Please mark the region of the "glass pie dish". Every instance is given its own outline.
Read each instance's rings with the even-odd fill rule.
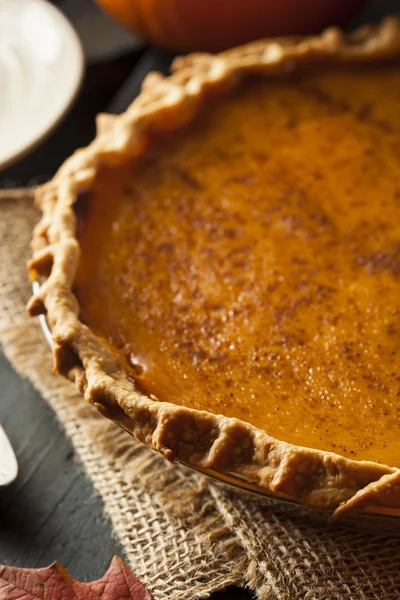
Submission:
[[[132,105],[121,116],[99,115],[97,136],[89,146],[74,153],[51,181],[37,189],[36,200],[44,215],[33,233],[30,279],[44,282],[27,305],[31,316],[46,315],[54,340],[55,371],[74,383],[99,412],[132,433],[136,439],[173,461],[186,465],[292,511],[312,506],[309,517],[350,524],[356,515],[373,515],[363,526],[393,534],[394,526],[375,522],[400,513],[400,477],[398,443],[400,381],[393,356],[400,354],[398,332],[400,206],[398,202],[398,133],[400,19],[390,17],[377,26],[367,26],[351,34],[329,29],[318,37],[262,41],[218,55],[196,55],[175,60],[171,76],[149,75]]]

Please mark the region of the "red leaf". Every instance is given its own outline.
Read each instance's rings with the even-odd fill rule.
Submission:
[[[75,581],[68,572],[59,563],[55,562],[48,567],[40,569],[29,569],[4,566],[0,566],[0,600],[152,600],[152,596],[136,576],[130,570],[121,558],[115,555],[108,570],[102,578],[96,581],[85,583]]]

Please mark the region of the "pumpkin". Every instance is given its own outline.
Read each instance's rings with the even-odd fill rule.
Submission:
[[[269,36],[315,33],[328,25],[341,24],[350,18],[365,4],[365,0],[97,0],[103,7],[129,28],[155,45],[173,51],[218,51],[256,39]]]

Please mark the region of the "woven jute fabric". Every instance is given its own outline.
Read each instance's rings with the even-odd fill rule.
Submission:
[[[266,505],[218,486],[205,477],[177,465],[171,465],[163,458],[140,444],[112,423],[97,414],[91,406],[86,405],[71,385],[52,372],[52,358],[37,319],[27,317],[25,306],[31,292],[27,279],[25,265],[30,253],[29,245],[32,228],[40,216],[33,205],[31,191],[0,191],[0,341],[6,355],[20,374],[30,380],[54,410],[67,435],[71,440],[84,469],[103,499],[105,507],[132,569],[146,584],[157,600],[188,600],[207,597],[213,592],[232,584],[250,587],[261,600],[396,600],[400,599],[400,540],[344,528],[329,526],[305,518],[295,509],[281,509],[275,504]]]

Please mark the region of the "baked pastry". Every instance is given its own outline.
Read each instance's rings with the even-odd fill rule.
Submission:
[[[377,27],[365,27],[347,36],[333,28],[318,37],[265,40],[216,55],[193,55],[175,60],[171,77],[152,74],[145,79],[142,92],[123,116],[99,115],[97,137],[90,146],[75,153],[36,195],[44,216],[34,232],[31,276],[42,281],[40,292],[29,301],[31,315],[46,313],[54,338],[55,370],[75,382],[89,403],[169,459],[237,475],[283,497],[294,499],[313,507],[336,510],[336,516],[380,506],[389,511],[400,508],[400,157],[400,21],[391,17]]]

